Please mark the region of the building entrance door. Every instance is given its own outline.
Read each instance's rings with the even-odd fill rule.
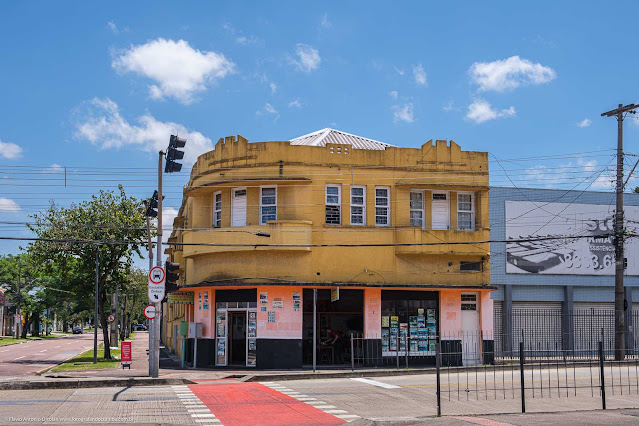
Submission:
[[[461,300],[462,337],[461,339],[462,351],[462,362],[464,366],[469,365],[478,365],[480,362],[480,344],[479,323],[479,317],[477,307],[477,293],[461,293]]]
[[[450,217],[449,206],[448,193],[445,192],[441,193],[432,193],[432,230],[448,230],[450,227]]]
[[[247,361],[246,357],[247,319],[246,311],[242,312],[229,312],[230,316],[229,339],[230,343],[229,362],[230,365],[240,365],[245,366]]]

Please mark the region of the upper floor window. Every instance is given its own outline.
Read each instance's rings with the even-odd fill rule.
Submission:
[[[378,226],[390,226],[390,189],[387,187],[375,187],[375,224]]]
[[[260,196],[260,224],[266,224],[267,221],[277,220],[277,187],[262,187]]]
[[[213,222],[213,227],[216,228],[220,228],[221,226],[222,204],[222,197],[221,192],[217,191],[214,195],[214,199]]]
[[[341,224],[341,185],[326,185],[325,210],[325,224]]]
[[[413,226],[423,227],[424,223],[424,192],[416,190],[411,190],[410,195],[410,225]]]
[[[474,230],[475,221],[474,206],[474,195],[471,193],[459,193],[457,202],[458,228],[460,230]]]
[[[351,192],[350,206],[351,212],[351,225],[366,225],[366,186],[351,186],[350,190]]]

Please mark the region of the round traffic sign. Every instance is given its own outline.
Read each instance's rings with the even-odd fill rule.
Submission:
[[[165,280],[165,272],[163,267],[159,266],[155,266],[150,270],[149,275],[149,284],[162,284]]]
[[[107,321],[110,322],[110,323],[115,321],[115,315],[113,314],[109,314],[107,318]]]
[[[148,319],[154,319],[156,315],[156,311],[155,306],[156,305],[150,304],[145,307],[143,312],[145,317]]]

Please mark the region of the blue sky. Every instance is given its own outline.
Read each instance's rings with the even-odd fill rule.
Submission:
[[[597,2],[404,2],[395,4],[376,2],[134,2],[4,2],[0,3],[0,15],[5,18],[0,29],[0,164],[4,164],[0,192],[0,235],[27,236],[24,226],[4,222],[26,222],[29,215],[47,207],[50,198],[65,205],[122,182],[130,195],[147,198],[153,191],[156,151],[167,145],[170,132],[178,131],[187,138],[187,160],[211,148],[220,137],[241,133],[251,141],[286,140],[327,126],[404,147],[417,147],[430,139],[453,139],[467,150],[488,151],[502,161],[490,163],[493,184],[603,190],[611,185],[605,167],[611,160],[616,141],[616,120],[599,116],[619,103],[639,102],[636,74],[639,60],[630,29],[635,26],[639,4],[625,3],[622,10]],[[176,209],[188,172],[167,177],[167,206]],[[639,154],[637,120],[626,120],[626,152]],[[0,242],[0,253],[15,252],[20,243]],[[64,166],[67,170],[67,188],[64,184]]]

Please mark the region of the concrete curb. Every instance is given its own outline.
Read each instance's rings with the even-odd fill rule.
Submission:
[[[0,383],[0,390],[23,390],[46,389],[69,389],[86,388],[109,387],[157,386],[163,386],[191,384],[196,384],[188,379],[178,378],[134,378],[112,379],[93,379],[87,380],[83,378],[71,380],[67,379],[55,381],[13,381]]]

